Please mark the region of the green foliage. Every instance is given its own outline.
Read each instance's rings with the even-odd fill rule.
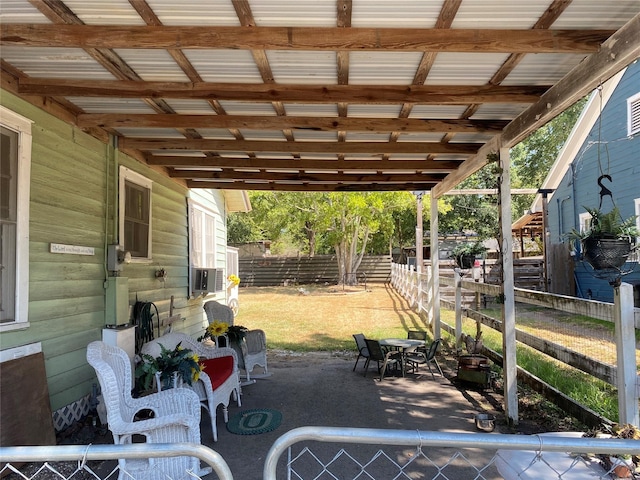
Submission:
[[[557,157],[584,107],[587,98],[583,98],[558,116],[534,132],[522,142],[513,147],[510,154],[513,168],[525,186],[536,187],[541,186],[551,166]]]
[[[193,380],[197,380],[201,369],[198,363],[198,357],[191,350],[181,347],[181,342],[172,350],[167,349],[160,343],[161,355],[155,358],[147,354],[142,354],[143,361],[136,367],[135,374],[136,378],[140,383],[142,390],[148,390],[152,387],[155,374],[160,372],[160,379],[162,384],[170,383],[175,372],[185,383],[191,385]]]
[[[470,255],[478,255],[486,252],[486,249],[482,243],[478,241],[479,242],[467,242],[459,243],[451,250],[450,258],[456,258],[461,256]]]
[[[631,243],[635,243],[636,237],[640,236],[640,232],[636,225],[636,215],[623,220],[618,207],[614,207],[610,212],[604,213],[597,208],[592,208],[584,207],[591,216],[590,227],[581,232],[574,229],[569,233],[570,240],[584,240],[588,238],[600,238],[623,239],[629,240]]]

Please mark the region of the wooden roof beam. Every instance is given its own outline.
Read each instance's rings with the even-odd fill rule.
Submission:
[[[360,184],[338,183],[334,182],[328,183],[296,182],[257,182],[231,181],[227,182],[221,181],[197,181],[191,180],[186,182],[187,188],[201,188],[227,190],[250,190],[273,191],[300,191],[305,192],[309,191],[346,192],[371,191],[430,191],[434,186],[436,182],[391,183],[383,183],[379,184],[373,183]]]
[[[19,94],[55,95],[60,96],[134,98],[144,97],[153,98],[169,98],[271,102],[312,103],[342,102],[367,104],[374,103],[382,104],[395,103],[437,104],[498,103],[534,103],[550,86],[454,85],[331,85],[285,84],[247,84],[192,82],[160,82],[96,80],[84,80],[28,77],[19,79]]]
[[[427,182],[436,183],[444,178],[445,173],[437,174],[400,174],[386,173],[382,174],[346,173],[337,174],[333,173],[311,173],[307,172],[287,173],[268,171],[255,172],[235,171],[205,171],[183,170],[173,170],[168,173],[172,178],[195,179],[220,179],[245,180],[324,182],[343,183],[352,183]]]
[[[293,142],[271,141],[236,141],[204,139],[178,138],[174,139],[142,138],[125,138],[120,139],[119,146],[123,149],[150,150],[177,150],[220,151],[242,152],[246,151],[257,152],[315,153],[339,154],[337,153],[352,154],[364,153],[371,154],[398,153],[439,154],[454,154],[471,155],[477,152],[481,144],[461,143],[444,144],[437,142],[396,142],[392,144],[385,142]]]
[[[499,132],[507,125],[509,121],[492,120],[444,119],[337,117],[313,117],[230,115],[210,115],[206,114],[192,115],[162,114],[79,114],[77,120],[77,125],[82,128],[96,127],[109,128],[231,128],[261,130],[280,130],[284,129],[322,131],[358,131],[383,133],[392,131],[437,133],[442,132]]]
[[[452,29],[321,27],[193,26],[73,25],[25,24],[6,24],[0,33],[0,44],[42,47],[60,47],[93,49],[234,49],[263,50],[321,50],[374,51],[379,50],[490,53],[594,53],[614,31],[610,30],[527,30],[505,29]]]
[[[396,169],[409,170],[417,170],[434,173],[441,172],[447,173],[456,169],[463,161],[439,160],[341,160],[294,159],[290,158],[277,159],[269,158],[194,157],[182,156],[147,156],[147,164],[152,165],[179,168],[213,168],[294,169],[323,170],[343,170],[362,169],[383,171]]]

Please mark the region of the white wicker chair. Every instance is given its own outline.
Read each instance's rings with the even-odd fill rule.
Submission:
[[[211,422],[214,441],[217,441],[216,411],[219,404],[223,406],[224,423],[228,423],[228,406],[232,393],[239,407],[241,404],[241,392],[237,354],[233,349],[224,347],[220,348],[210,347],[198,342],[184,333],[173,332],[164,335],[143,345],[141,353],[156,357],[160,355],[161,351],[160,345],[167,349],[174,349],[179,343],[183,347],[191,350],[202,359],[211,359],[230,356],[234,359],[232,373],[218,386],[214,390],[211,378],[215,373],[204,370],[201,374],[199,380],[190,387],[197,393],[203,407],[208,411]]]
[[[268,373],[267,364],[267,357],[266,336],[264,331],[259,329],[247,331],[244,338],[240,343],[242,357],[240,360],[240,368],[245,370],[248,383],[251,381],[250,374],[256,365],[263,367],[265,375]]]
[[[191,390],[182,388],[168,390],[138,398],[131,397],[132,374],[130,361],[125,351],[117,347],[108,345],[100,341],[89,343],[87,350],[87,360],[96,371],[105,404],[109,429],[112,433],[115,444],[134,444],[134,435],[144,436],[147,443],[176,443],[189,442],[200,445],[200,403],[196,394]],[[198,458],[181,456],[182,457],[153,458],[146,460],[133,460],[119,459],[119,479],[153,480],[159,478],[193,478],[186,472],[192,472],[200,476],[210,473],[211,468],[201,469]],[[149,411],[153,412],[153,417],[134,421],[138,414]]]
[[[234,314],[232,309],[226,305],[220,303],[214,300],[211,300],[204,303],[203,307],[207,316],[208,322],[210,324],[217,320],[218,321],[227,323],[230,326],[234,324]]]

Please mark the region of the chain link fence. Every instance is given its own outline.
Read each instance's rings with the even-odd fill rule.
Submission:
[[[233,476],[226,461],[216,452],[205,446],[190,443],[162,444],[139,443],[124,445],[79,445],[0,447],[0,477],[6,480],[24,479],[29,480],[82,480],[86,479],[101,480],[113,479],[124,480],[181,480],[206,479],[232,480]],[[186,456],[201,459],[201,467],[199,471],[175,471],[171,460]],[[131,471],[124,470],[118,460],[128,460],[127,465],[133,467]]]
[[[615,455],[640,453],[640,440],[631,440],[582,438],[581,434],[546,434],[530,436],[364,429],[321,427],[304,427],[295,429],[280,437],[272,447],[266,459],[263,480],[282,478],[303,480],[312,479],[433,479],[462,480],[533,479],[537,480],[584,479],[611,479],[615,467],[605,459]],[[286,455],[286,465],[280,460]],[[278,466],[282,472],[277,475]]]
[[[421,431],[325,427],[300,427],[284,434],[273,444],[264,462],[263,480],[274,480],[281,478],[305,480],[356,479],[484,480],[541,479],[549,480],[572,479],[611,479],[614,473],[616,456],[640,454],[640,440],[582,438],[581,434],[566,433],[531,435],[480,434]],[[103,445],[32,447],[0,447],[0,475],[7,479],[36,480],[106,480],[110,479],[163,480],[207,479],[232,480],[233,476],[226,462],[218,453],[204,446],[192,444],[132,444],[128,445]],[[202,460],[202,471],[171,472],[154,461],[160,459],[169,460],[180,456],[192,456]],[[124,471],[119,468],[118,459],[135,460],[149,466],[142,473]]]

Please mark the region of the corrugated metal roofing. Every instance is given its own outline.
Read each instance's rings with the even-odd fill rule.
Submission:
[[[302,188],[303,182],[272,180],[272,170],[305,171],[304,188],[344,184],[353,180],[340,172],[384,172],[414,174],[417,183],[390,184],[389,188],[428,190],[439,184],[442,172],[454,171],[464,160],[473,164],[465,173],[481,166],[483,157],[475,153],[510,128],[512,139],[530,132],[548,111],[559,107],[539,100],[547,87],[560,84],[571,99],[588,93],[581,83],[593,73],[586,70],[581,78],[567,82],[567,75],[593,58],[609,57],[597,64],[606,77],[616,73],[608,69],[622,57],[601,48],[608,36],[594,30],[615,30],[628,23],[637,29],[639,0],[568,0],[559,5],[551,0],[463,0],[459,2],[404,0],[303,1],[297,0],[149,0],[131,3],[127,0],[62,0],[55,4],[25,0],[1,0],[0,11],[1,34],[12,26],[29,28],[2,38],[3,87],[29,101],[43,96],[35,105],[48,107],[47,95],[55,98],[58,109],[70,105],[70,115],[82,129],[105,128],[120,135],[119,144],[140,152],[140,157],[176,157],[174,168],[191,172],[198,186],[217,186],[198,177],[198,171],[220,170],[215,159],[225,159],[224,170],[236,172],[236,180],[219,181],[218,185]],[[636,48],[638,34],[607,46],[613,51]],[[132,35],[109,36],[109,26],[131,28]],[[313,172],[335,172],[335,182],[323,177],[314,182]],[[536,25],[542,38],[519,41]],[[162,148],[147,149],[144,140],[164,141]],[[189,156],[206,160],[206,166],[188,165]],[[187,148],[186,143],[200,135],[199,149]],[[544,29],[567,30],[546,39]],[[472,37],[458,37],[458,29],[469,29]],[[136,114],[159,115],[154,121]],[[432,178],[420,171],[440,173]],[[48,34],[43,28],[57,24]],[[241,175],[253,171],[252,180]],[[76,25],[71,33],[65,23]]]

